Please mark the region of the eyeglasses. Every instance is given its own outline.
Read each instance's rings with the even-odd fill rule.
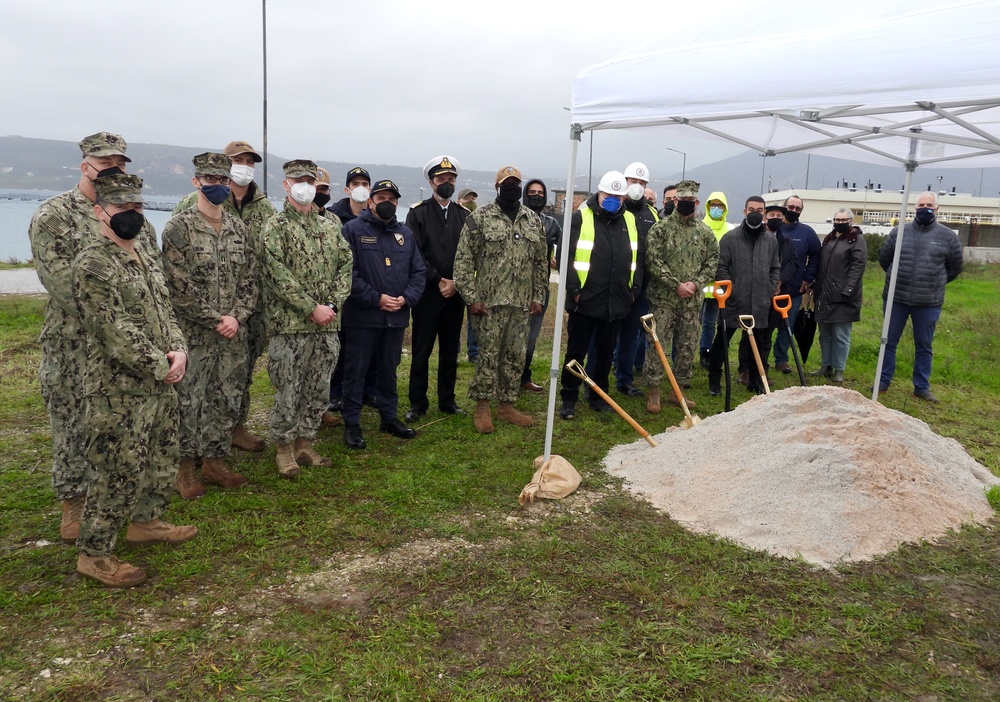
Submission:
[[[838,223],[842,224],[849,223],[853,220],[849,219],[834,219],[833,221],[835,224]]]
[[[786,205],[785,204],[785,209],[792,212],[802,212],[803,209],[802,206]]]
[[[224,176],[207,175],[203,175],[198,178],[204,181],[210,185],[222,184],[223,185],[229,185],[231,181],[230,177]]]

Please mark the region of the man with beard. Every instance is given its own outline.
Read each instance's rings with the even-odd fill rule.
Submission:
[[[561,227],[557,219],[544,212],[548,200],[546,184],[539,179],[533,179],[528,181],[524,188],[524,195],[523,204],[538,215],[541,219],[545,233],[547,248],[547,256],[551,266],[553,252],[561,237]],[[546,284],[542,313],[531,318],[528,337],[525,364],[521,379],[521,388],[530,392],[539,393],[543,391],[543,387],[533,382],[531,375],[531,365],[535,348],[549,300],[549,286]]]
[[[792,307],[788,314],[788,322],[794,329],[801,304],[802,294],[811,287],[816,277],[820,260],[822,245],[818,236],[812,227],[799,221],[803,208],[803,202],[797,195],[790,195],[784,202],[784,223],[778,234],[779,243],[782,239],[792,241],[797,265],[794,267],[795,275],[789,279],[783,276],[780,289],[778,294],[787,294],[791,296]],[[789,355],[790,340],[787,327],[781,323],[777,328],[777,334],[773,347],[775,368],[783,373],[788,374],[792,372],[789,362]]]

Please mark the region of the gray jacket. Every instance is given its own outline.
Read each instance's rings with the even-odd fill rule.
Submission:
[[[963,266],[962,248],[955,233],[935,220],[930,225],[921,225],[914,222],[906,222],[904,231],[894,301],[913,306],[939,307],[943,304],[946,284],[952,281],[961,273]],[[893,262],[898,228],[894,228],[880,250],[879,262],[882,268],[888,272]],[[890,275],[887,275],[882,298],[887,300]]]
[[[749,230],[745,222],[727,232],[719,242],[720,249],[716,280],[732,280],[732,292],[725,306],[725,322],[730,329],[739,326],[738,316],[752,313],[757,327],[767,327],[774,296],[780,281],[780,264],[776,237],[763,226],[757,230]]]

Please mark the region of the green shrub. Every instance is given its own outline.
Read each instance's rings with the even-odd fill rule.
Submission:
[[[864,233],[863,236],[867,244],[868,256],[868,260],[871,262],[879,262],[879,253],[888,236],[886,235],[875,233]]]

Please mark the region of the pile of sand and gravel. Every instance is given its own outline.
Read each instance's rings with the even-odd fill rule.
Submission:
[[[987,488],[1000,482],[989,470],[972,459],[956,441],[938,436],[923,422],[869,400],[856,392],[831,386],[791,388],[749,400],[733,411],[707,418],[690,430],[670,430],[656,437],[660,447],[652,448],[643,440],[613,448],[604,460],[607,470],[690,530],[725,537],[750,548],[805,560],[826,567],[845,561],[862,561],[892,551],[905,542],[931,541],[960,525],[987,521],[994,513],[984,494]]]

